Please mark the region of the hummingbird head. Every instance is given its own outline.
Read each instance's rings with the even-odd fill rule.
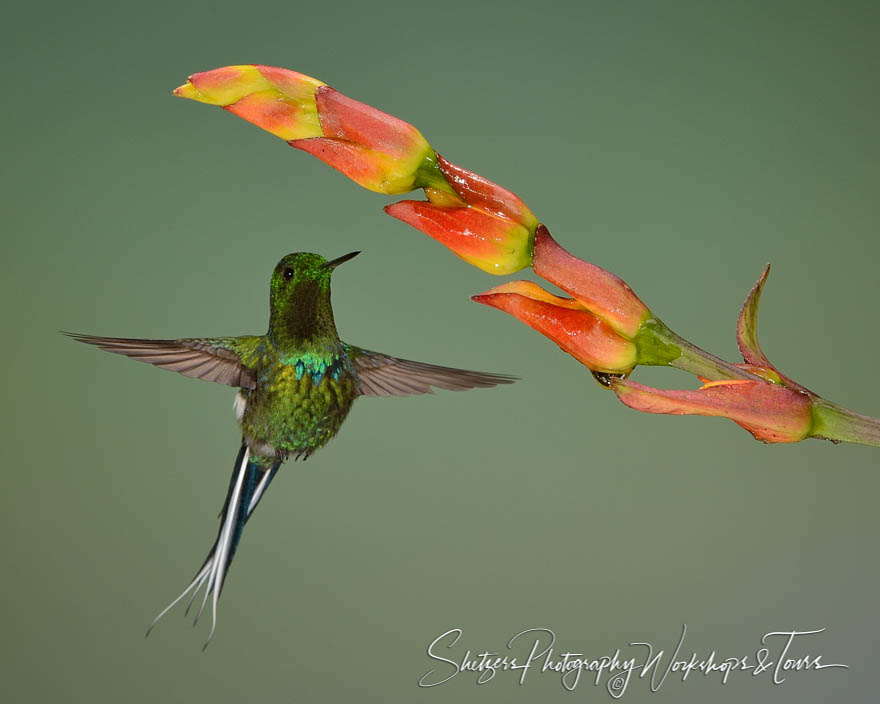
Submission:
[[[269,334],[277,344],[300,343],[318,337],[337,337],[330,299],[330,280],[333,270],[339,265],[351,259],[361,252],[353,252],[331,260],[314,253],[299,252],[287,255],[275,266],[270,283],[270,323]]]

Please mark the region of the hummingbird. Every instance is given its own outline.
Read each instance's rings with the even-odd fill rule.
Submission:
[[[239,388],[233,406],[241,432],[241,443],[220,517],[219,533],[205,560],[185,590],[156,617],[146,635],[166,613],[191,593],[187,614],[202,586],[204,593],[195,623],[211,598],[212,625],[204,648],[209,644],[216,628],[218,600],[244,527],[281,466],[289,458],[306,460],[336,435],[358,396],[402,396],[432,393],[434,388],[456,391],[512,383],[516,377],[444,367],[402,359],[347,344],[338,335],[331,304],[330,283],[334,269],[361,253],[356,251],[329,261],[318,254],[301,252],[287,255],[276,266],[270,279],[270,316],[267,334],[230,337],[165,339],[136,339],[65,333],[75,340],[191,377]]]

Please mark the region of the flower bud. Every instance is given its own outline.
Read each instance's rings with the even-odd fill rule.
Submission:
[[[464,205],[444,205],[426,201],[405,200],[385,207],[385,212],[425,233],[451,250],[455,255],[486,272],[501,275],[510,274],[528,266],[531,261],[531,238],[527,229],[522,225],[487,213],[477,208]],[[450,196],[443,194],[434,197],[445,202]]]
[[[473,300],[509,313],[553,341],[564,351],[588,367],[591,371],[612,374],[628,374],[635,366],[637,353],[636,346],[618,334],[604,321],[583,307],[579,302],[555,296],[529,281],[516,281],[492,289],[482,294],[472,297]]]
[[[186,83],[173,91],[174,95],[221,107],[285,140],[318,137],[322,135],[315,97],[316,91],[323,83],[306,75],[280,68],[257,65],[241,65],[224,67],[191,75]]]
[[[175,90],[175,95],[219,106],[287,141],[292,146],[312,154],[366,188],[382,193],[397,194],[441,180],[433,150],[415,127],[375,108],[347,97],[316,79],[281,68],[258,65],[227,66],[192,75],[186,83]]]
[[[629,339],[634,338],[645,320],[651,317],[651,312],[622,279],[596,265],[573,256],[554,240],[545,226],[541,225],[537,228],[534,247],[533,266],[536,274],[559,287],[576,298],[588,309],[603,319],[617,331]]]
[[[757,439],[767,443],[797,442],[809,436],[812,428],[812,403],[810,397],[798,391],[768,382],[748,380],[733,380],[709,382],[697,390],[664,390],[645,386],[629,380],[615,379],[612,383],[612,388],[624,404],[638,411],[661,414],[717,416],[729,418],[747,430]]]

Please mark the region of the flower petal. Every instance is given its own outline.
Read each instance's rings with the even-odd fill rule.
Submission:
[[[255,65],[255,67],[268,82],[284,96],[300,104],[315,104],[316,91],[321,87],[326,85],[321,81],[310,76],[294,71],[278,67],[262,65]]]
[[[532,299],[575,310],[587,310],[581,303],[574,299],[558,297],[550,293],[536,284],[530,281],[518,280],[499,285],[490,289],[481,295],[499,294],[506,293],[515,293]]]
[[[283,97],[275,89],[250,94],[227,106],[224,109],[286,141],[319,136],[321,132],[317,112]]]
[[[398,173],[395,161],[386,155],[358,144],[337,139],[321,138],[290,140],[289,145],[306,152],[334,168],[363,187],[379,193],[399,193],[411,190],[411,175],[406,174],[402,176]]]
[[[174,94],[183,97],[214,105],[225,106],[234,102],[251,93],[270,89],[271,85],[254,65],[237,65],[223,67],[203,72],[196,73],[190,76],[187,83],[175,89]]]
[[[767,443],[796,442],[808,437],[812,427],[812,402],[808,396],[798,391],[766,382],[736,379],[734,383],[709,382],[713,385],[697,390],[663,390],[650,387],[628,380],[613,380],[612,387],[624,404],[639,411],[662,414],[720,416],[733,420],[751,433],[757,439]]]
[[[453,164],[437,153],[437,163],[443,175],[465,202],[486,211],[522,224],[533,233],[539,223],[535,216],[520,198],[510,191],[474,173]]]
[[[322,86],[317,89],[316,100],[324,136],[353,142],[400,160],[416,160],[418,165],[430,149],[428,142],[413,125],[371,106],[348,97],[328,86]]]
[[[516,293],[501,293],[496,290],[471,297],[474,301],[497,308],[512,315],[553,341],[565,352],[569,354],[593,371],[615,374],[628,374],[635,367],[637,350],[634,344],[620,336],[606,323],[588,311],[559,306],[547,301]],[[519,287],[524,291],[531,287]]]
[[[631,339],[637,334],[643,322],[651,316],[650,311],[625,282],[615,275],[589,262],[580,259],[570,254],[554,240],[545,226],[541,225],[536,230],[533,266],[538,275],[563,289],[580,301],[591,311],[605,320],[617,331]]]
[[[173,91],[175,95],[219,106],[228,106],[250,94],[269,90],[273,90],[299,103],[310,102],[314,105],[314,94],[317,87],[324,85],[321,81],[299,73],[280,68],[254,65],[238,65],[223,67],[191,75],[186,83]]]
[[[315,92],[324,83],[306,75],[280,68],[258,65],[240,65],[223,67],[209,71],[193,74],[186,83],[175,90],[175,95],[219,106],[283,139],[288,140],[322,136],[321,127],[318,119]]]
[[[757,366],[773,369],[772,365],[763,353],[757,338],[757,327],[758,309],[761,293],[770,271],[770,264],[768,263],[756,283],[750,291],[739,315],[737,326],[737,342],[745,362]]]
[[[762,350],[757,338],[758,310],[762,291],[770,272],[770,264],[768,263],[757,281],[748,294],[739,315],[737,323],[737,343],[745,362],[749,365],[769,370],[777,376],[782,384],[790,388],[799,390],[812,396],[817,395],[784,375],[771,363]]]
[[[449,207],[423,201],[406,200],[385,207],[385,212],[427,234],[450,249],[453,253],[469,263],[489,273],[503,275],[518,271],[531,263],[530,249],[531,241],[529,232],[523,226],[470,207]]]

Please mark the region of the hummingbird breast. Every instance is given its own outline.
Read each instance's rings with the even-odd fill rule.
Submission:
[[[338,356],[317,360],[305,358],[274,362],[260,371],[255,389],[240,391],[236,403],[236,413],[245,439],[252,453],[271,462],[291,456],[304,459],[328,442],[338,431],[346,417],[357,394],[357,376],[347,356],[343,353]]]

